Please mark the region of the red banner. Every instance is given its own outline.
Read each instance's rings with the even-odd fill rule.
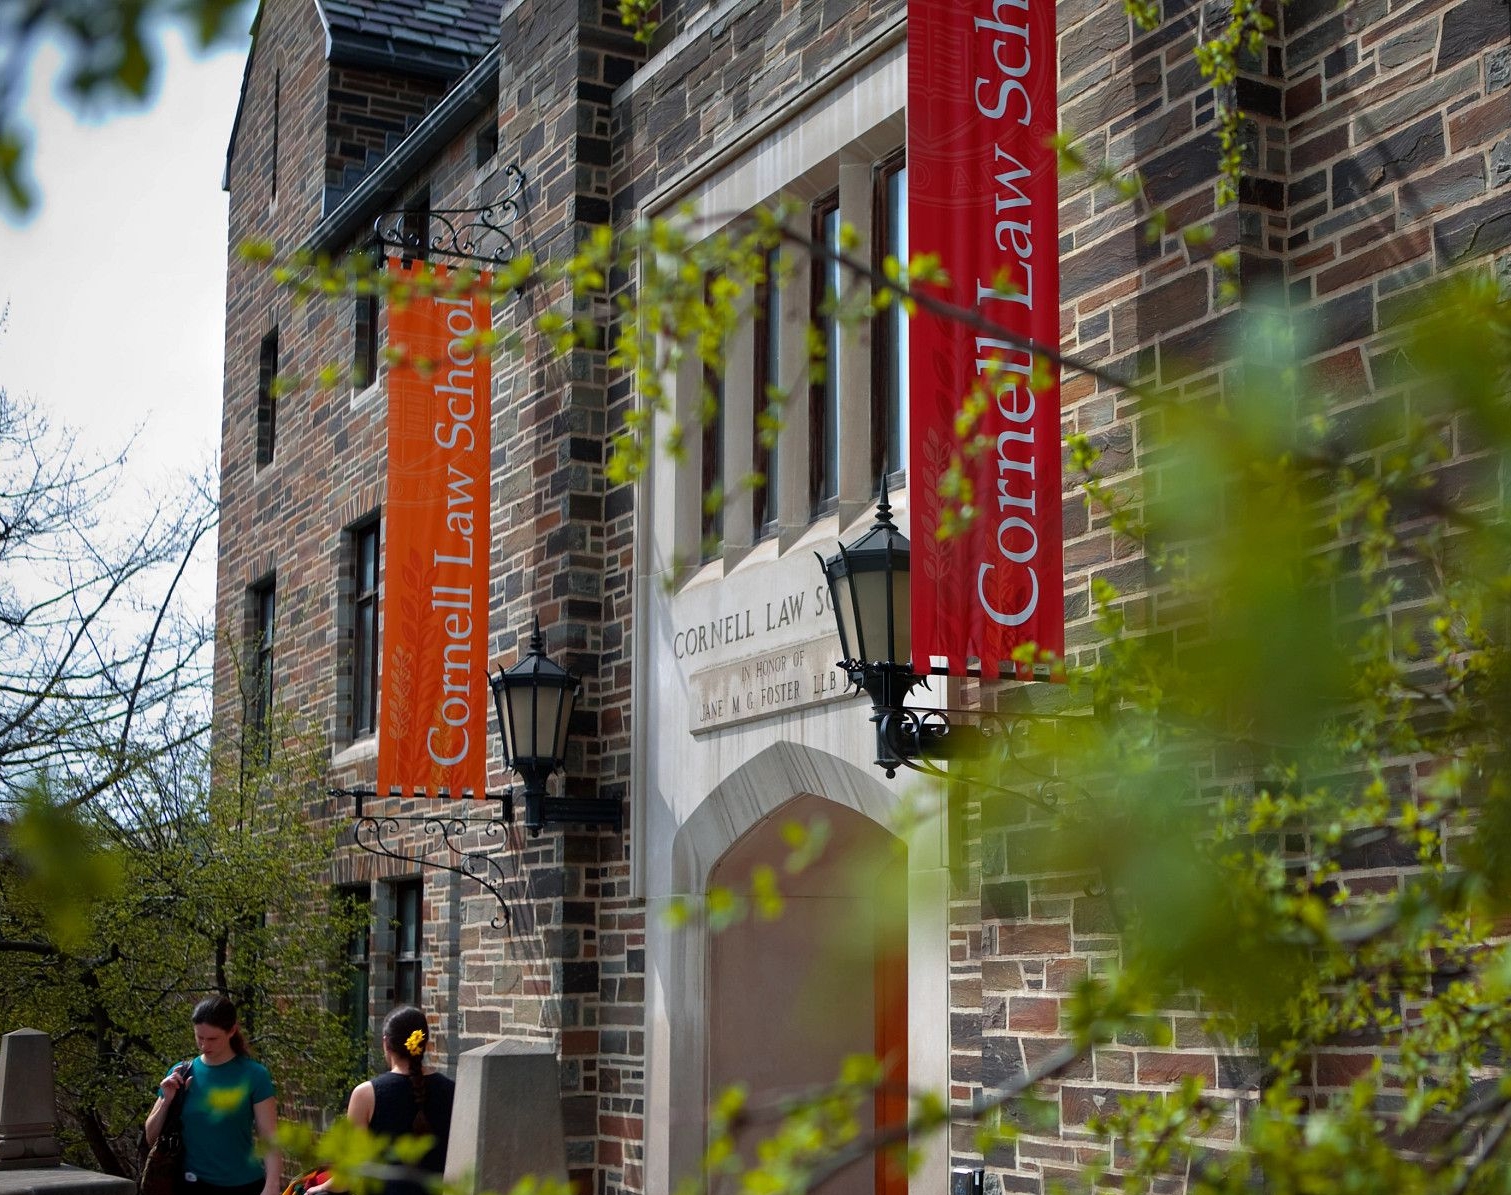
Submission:
[[[909,482],[912,532],[912,638],[915,671],[941,664],[956,676],[977,659],[984,675],[1034,676],[1032,665],[1012,662],[1013,652],[1027,643],[1058,660],[1064,653],[1059,370],[1041,359],[1038,368],[1017,337],[1059,349],[1057,160],[1050,140],[1057,130],[1057,67],[1054,0],[908,0],[908,229],[910,254],[937,254],[949,284],[928,288],[938,297],[976,313],[1012,335],[1002,336],[920,310],[911,321]],[[974,519],[955,526],[962,501],[942,492],[941,482],[955,460],[962,460]],[[982,410],[965,446],[956,429],[958,414],[973,396]]]
[[[389,312],[389,345],[399,356],[389,368],[385,594],[383,607],[381,717],[377,776],[379,793],[422,791],[427,795],[482,796],[486,787],[487,679],[491,372],[488,357],[477,345],[477,337],[492,327],[487,297],[411,295],[405,303],[396,298]],[[412,269],[392,260],[388,268],[400,284],[425,267],[444,280],[445,269],[418,264]]]

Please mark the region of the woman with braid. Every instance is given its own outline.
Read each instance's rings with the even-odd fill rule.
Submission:
[[[427,1069],[423,1062],[431,1040],[426,1016],[420,1009],[407,1005],[392,1009],[382,1025],[382,1047],[390,1070],[354,1087],[348,1102],[347,1119],[377,1135],[392,1139],[402,1136],[431,1136],[435,1143],[417,1164],[418,1169],[438,1175],[444,1172],[455,1088],[451,1079]],[[390,1179],[384,1186],[384,1195],[425,1195],[422,1182]],[[305,1195],[326,1195],[332,1186],[329,1181],[307,1188]]]

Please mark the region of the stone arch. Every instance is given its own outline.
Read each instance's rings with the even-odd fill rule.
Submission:
[[[794,742],[780,741],[765,748],[716,786],[679,828],[672,847],[673,892],[695,898],[705,892],[710,871],[727,850],[749,830],[794,797],[809,794],[852,809],[885,827],[899,803],[899,796],[875,776],[830,753]]]
[[[672,894],[700,910],[710,882],[731,852],[779,825],[774,815],[797,800],[800,809],[812,811],[831,803],[858,816],[841,818],[868,838],[858,819],[869,821],[877,837],[891,838],[890,819],[900,802],[900,795],[871,772],[824,751],[790,741],[767,746],[714,787],[680,826],[672,842]],[[668,1178],[673,1182],[699,1168],[706,1137],[706,1108],[710,1097],[712,936],[697,916],[689,927],[673,932],[666,958],[665,1081],[656,1085],[649,1105],[665,1109],[661,1122]],[[905,1028],[907,1067],[916,1084],[941,1088],[948,1080],[948,988],[947,877],[941,884],[938,852],[910,843],[905,879],[908,937],[904,985],[910,1014]],[[944,1180],[930,1173],[913,1180],[913,1191],[944,1191]]]

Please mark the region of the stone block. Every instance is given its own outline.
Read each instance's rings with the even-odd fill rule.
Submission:
[[[999,1090],[1007,1089],[1020,1081],[1025,1072],[1021,1042],[1015,1038],[989,1038],[983,1043],[982,1056],[981,1081],[984,1087]]]
[[[1336,6],[1329,5],[1327,10],[1333,13],[1330,18],[1291,40],[1286,49],[1286,67],[1291,74],[1299,74],[1302,67],[1337,46],[1344,38],[1346,31],[1343,17],[1336,12]]]
[[[1381,135],[1398,128],[1473,92],[1478,79],[1478,64],[1471,62],[1446,73],[1429,79],[1420,86],[1397,93],[1393,97],[1374,104],[1367,111],[1356,116],[1352,122],[1353,136],[1357,145],[1364,146],[1379,140]]]
[[[1333,202],[1335,209],[1340,209],[1358,199],[1392,183],[1398,183],[1441,160],[1446,148],[1441,118],[1435,114],[1396,134],[1368,144],[1352,158],[1341,161],[1334,168]]]
[[[505,1040],[466,1052],[460,1059],[445,1173],[446,1181],[466,1183],[473,1191],[508,1191],[526,1175],[566,1182],[566,1155],[559,1067],[552,1044],[544,1041]]]
[[[0,1169],[55,1167],[61,1164],[61,1150],[56,1137],[56,1111],[52,1048],[48,1034],[24,1027],[0,1037]]]
[[[1511,121],[1511,91],[1493,94],[1485,100],[1454,113],[1449,119],[1449,137],[1451,151],[1458,153],[1485,145],[1504,133]]]
[[[1425,55],[1436,47],[1437,25],[1435,21],[1422,21],[1383,44],[1377,52],[1380,65],[1385,69],[1393,69]]]
[[[984,917],[995,919],[1021,919],[1028,915],[1028,903],[1027,884],[1021,880],[982,885],[982,912]]]
[[[1506,35],[1506,8],[1504,0],[1466,0],[1444,14],[1437,65],[1438,71],[1479,54],[1488,46],[1494,45]]]
[[[1511,216],[1502,197],[1497,197],[1439,221],[1434,228],[1434,237],[1440,262],[1453,263],[1466,259],[1485,256],[1499,251],[1511,244]]]
[[[1075,36],[1062,45],[1060,67],[1063,77],[1068,79],[1109,59],[1129,44],[1129,18],[1121,6],[1104,6],[1078,29]]]
[[[1471,200],[1484,193],[1486,186],[1484,162],[1479,154],[1446,164],[1414,182],[1412,199],[1420,212],[1439,212]]]
[[[1495,144],[1490,153],[1490,166],[1491,186],[1500,187],[1511,181],[1511,138],[1505,138]]]
[[[1217,1074],[1216,1062],[1214,1056],[1203,1054],[1185,1054],[1169,1052],[1141,1052],[1137,1059],[1137,1081],[1141,1084],[1172,1084],[1188,1077],[1200,1078],[1208,1086],[1215,1085]]]
[[[1492,92],[1511,86],[1511,47],[1501,47],[1491,52],[1486,61],[1486,90]]]

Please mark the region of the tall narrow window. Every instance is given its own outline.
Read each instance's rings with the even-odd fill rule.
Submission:
[[[275,70],[275,75],[272,102],[271,159],[269,171],[270,181],[270,202],[275,201],[277,197],[281,94],[281,71]]]
[[[723,537],[724,483],[723,441],[725,396],[723,373],[711,366],[705,366],[702,397],[701,470],[702,499],[701,538],[701,559],[707,561],[719,555]]]
[[[421,952],[423,939],[421,885],[420,880],[412,880],[395,884],[395,946],[393,1003],[421,1006],[420,999],[422,982],[421,965]]]
[[[781,288],[779,277],[780,249],[771,249],[766,258],[766,279],[756,295],[755,364],[753,415],[753,470],[764,479],[752,494],[752,538],[758,540],[774,533],[778,523],[779,460],[777,450],[777,436],[780,424],[780,411],[772,396],[780,377]]]
[[[871,477],[878,483],[883,470],[890,476],[906,469],[908,378],[908,319],[901,303],[892,302],[877,317],[873,339],[872,436]],[[907,218],[907,167],[900,154],[878,165],[874,203],[875,260],[878,267],[889,256],[905,266],[908,255]]]
[[[246,728],[262,762],[267,763],[271,757],[273,674],[273,655],[276,603],[275,581],[270,579],[252,588],[250,592],[252,611],[252,630],[250,659],[251,681]]]
[[[410,197],[405,203],[402,234],[406,257],[419,260],[427,260],[430,244],[431,207],[430,192],[428,185]]]
[[[496,119],[490,119],[477,133],[474,142],[474,165],[479,168],[488,165],[497,154],[499,143],[499,133]]]
[[[346,942],[344,966],[338,991],[337,1009],[346,1028],[356,1058],[365,1059],[369,1051],[370,942],[371,938],[370,910],[371,897],[368,885],[356,885],[338,890],[336,896],[351,916],[350,929]],[[360,1065],[365,1074],[365,1061]]]
[[[259,466],[267,465],[273,460],[276,440],[276,422],[278,391],[279,330],[275,328],[263,337],[259,350],[257,392],[256,433],[256,461]]]
[[[351,531],[354,569],[353,604],[352,707],[352,732],[354,738],[375,732],[378,685],[378,605],[379,521],[375,518]]]
[[[376,379],[378,360],[378,333],[379,299],[376,293],[357,295],[354,304],[354,323],[352,373],[354,391],[362,391]]]
[[[836,256],[841,250],[841,223],[837,192],[814,207],[813,239],[822,251],[815,254],[812,273],[813,323],[824,351],[823,361],[817,364],[810,392],[810,448],[809,491],[811,508],[815,515],[831,510],[837,498],[840,448],[839,412],[842,327],[835,310],[843,287],[842,268]]]

